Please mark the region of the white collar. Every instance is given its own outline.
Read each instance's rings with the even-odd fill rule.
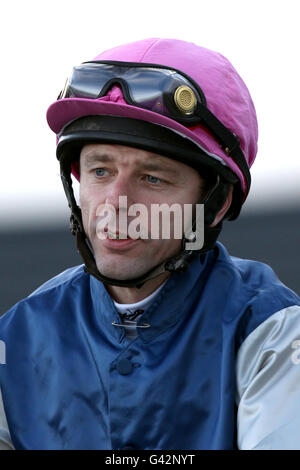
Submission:
[[[149,307],[152,302],[153,302],[155,297],[156,297],[167,281],[167,279],[163,284],[158,287],[154,292],[145,298],[137,302],[133,303],[126,304],[124,303],[119,303],[113,300],[116,310],[120,313],[124,313],[128,311],[144,310]]]

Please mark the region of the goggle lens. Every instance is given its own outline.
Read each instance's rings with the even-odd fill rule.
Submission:
[[[87,63],[73,68],[73,72],[64,90],[59,98],[74,97],[96,99],[104,95],[113,84],[117,84],[121,85],[126,101],[137,106],[177,119],[183,119],[192,115],[195,108],[198,102],[203,102],[197,89],[190,83],[188,79],[178,73],[177,71],[161,68],[137,66],[132,66],[97,63]]]

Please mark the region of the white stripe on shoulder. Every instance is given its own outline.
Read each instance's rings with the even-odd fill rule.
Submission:
[[[262,443],[262,448],[282,449],[289,448],[300,449],[300,436],[296,438],[294,426],[295,418],[300,424],[300,409],[299,405],[300,389],[300,306],[295,305],[283,309],[275,313],[258,326],[245,340],[239,349],[236,364],[236,401],[238,408],[237,424],[238,430],[238,448],[243,449],[258,449]]]
[[[3,402],[1,390],[0,388],[0,450],[14,450],[14,447],[11,438],[8,426],[5,412]]]

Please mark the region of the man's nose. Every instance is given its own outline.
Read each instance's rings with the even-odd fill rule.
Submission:
[[[117,211],[126,209],[124,208],[125,203],[127,207],[134,203],[134,184],[130,176],[119,174],[114,180],[109,187],[106,193],[106,203],[112,205]]]

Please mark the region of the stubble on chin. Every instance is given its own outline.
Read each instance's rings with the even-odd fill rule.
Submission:
[[[160,246],[156,243],[152,246],[150,245],[148,240],[148,243],[143,242],[142,248],[138,253],[130,252],[130,251],[122,253],[110,253],[99,249],[95,256],[96,264],[98,269],[104,276],[120,280],[134,279],[143,275],[163,262],[179,253],[181,245],[174,245],[172,250],[168,249],[169,247]]]

